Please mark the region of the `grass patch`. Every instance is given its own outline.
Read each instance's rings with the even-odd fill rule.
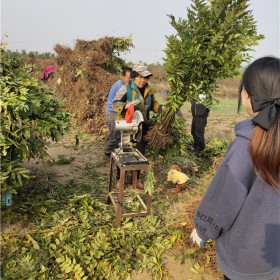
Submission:
[[[219,103],[214,105],[212,108],[212,111],[219,113],[221,113],[232,114],[237,113],[238,101],[239,100],[233,99],[218,99]],[[243,106],[241,109],[241,112],[245,112],[245,110]]]
[[[216,99],[218,100],[218,104],[215,103],[210,110],[216,113],[229,114],[236,114],[237,112],[238,101],[235,99]],[[184,108],[186,108],[189,112],[191,109],[191,104],[188,102],[186,102],[183,107]],[[246,112],[244,108],[245,107],[241,107],[241,112]]]
[[[215,99],[218,100],[218,104],[214,103],[211,109],[212,111],[216,113],[229,114],[237,114],[238,100],[236,99],[226,99],[222,98],[224,99]],[[187,109],[190,113],[191,107],[191,103],[189,102],[185,102],[181,109]],[[158,97],[157,95],[157,101],[161,104],[165,104],[165,101],[161,98],[160,94]],[[246,112],[244,107],[242,105],[240,113],[241,112]]]

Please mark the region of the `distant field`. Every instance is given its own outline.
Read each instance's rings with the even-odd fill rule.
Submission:
[[[219,113],[228,114],[236,113],[237,112],[238,100],[236,99],[216,99],[220,102],[217,104],[215,102],[211,109],[211,111]],[[187,103],[183,106],[188,110],[190,110],[191,106],[190,103]],[[245,110],[242,105],[241,112],[245,112]]]
[[[205,136],[207,141],[215,137],[219,139],[227,139],[229,138],[234,139],[235,136],[234,129],[235,124],[249,117],[243,107],[239,115],[237,112],[237,100],[233,99],[219,99],[219,104],[214,106],[213,107],[207,119],[207,123]],[[190,112],[190,103],[185,103],[182,109],[182,113],[186,120],[186,125],[187,133],[190,134],[191,132],[191,128],[192,116]]]
[[[229,138],[234,139],[235,136],[234,129],[235,124],[249,117],[246,112],[242,105],[241,109],[240,114],[237,113],[238,99],[216,99],[220,102],[216,106],[216,104],[211,108],[211,112],[207,119],[206,133],[205,136],[207,141],[215,137],[219,139],[227,139]],[[186,120],[186,125],[187,133],[191,135],[191,128],[192,116],[190,111],[191,107],[190,102],[186,102],[182,107],[181,110]],[[157,99],[160,104],[164,104],[165,103],[159,95],[157,95]]]
[[[238,104],[238,100],[232,99],[219,99],[219,101],[220,103],[216,105],[216,103],[212,108],[212,109],[214,112],[221,113],[236,113],[237,111]],[[243,106],[241,108],[241,112],[245,112],[245,110]]]
[[[232,114],[237,112],[238,100],[236,99],[216,99],[220,102],[218,104],[214,104],[211,109],[213,112],[227,114]],[[183,107],[188,110],[190,110],[191,104],[188,102],[187,101]],[[245,112],[245,110],[242,105],[241,112]]]

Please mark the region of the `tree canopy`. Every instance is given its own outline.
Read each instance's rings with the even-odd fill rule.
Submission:
[[[177,33],[167,36],[167,47],[165,50],[166,55],[164,66],[166,70],[171,90],[166,105],[165,115],[162,121],[154,127],[147,137],[151,145],[156,149],[167,145],[171,126],[174,120],[176,113],[185,101],[200,101],[198,97],[200,93],[205,93],[207,97],[217,88],[215,80],[238,76],[242,63],[250,60],[251,56],[247,53],[265,36],[257,34],[256,22],[253,17],[252,12],[248,9],[250,0],[192,0],[192,4],[187,10],[187,19],[179,18],[177,21],[173,15],[168,15],[171,20],[170,24],[174,27]]]
[[[250,60],[251,58],[248,53],[265,36],[257,34],[256,22],[253,17],[252,12],[247,8],[249,7],[248,0],[192,0],[193,4],[187,10],[187,19],[180,18],[176,21],[174,15],[169,15],[171,25],[176,29],[176,33],[167,37],[167,48],[164,50],[167,55],[164,66],[167,72],[168,78],[171,88],[171,92],[168,104],[178,110],[185,100],[191,101],[197,99],[198,94],[203,92],[209,95],[216,87],[216,80],[232,77],[238,75],[242,63]]]

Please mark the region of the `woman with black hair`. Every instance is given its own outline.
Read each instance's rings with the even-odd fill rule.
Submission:
[[[236,137],[228,149],[225,156],[195,213],[194,222],[195,228],[191,235],[192,241],[202,247],[207,239],[215,239],[217,251],[217,264],[227,279],[236,280],[268,280],[280,277],[280,59],[273,57],[265,57],[257,60],[247,67],[243,75],[239,91],[239,109],[242,102],[251,119],[246,119],[235,126]]]

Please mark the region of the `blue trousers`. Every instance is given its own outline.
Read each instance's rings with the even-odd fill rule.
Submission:
[[[114,129],[115,127],[115,121],[117,116],[117,112],[107,111],[106,112],[106,119],[109,130],[110,131],[109,140],[105,149],[104,152],[106,155],[110,155],[113,150],[118,147],[118,145],[120,141],[120,133]]]

